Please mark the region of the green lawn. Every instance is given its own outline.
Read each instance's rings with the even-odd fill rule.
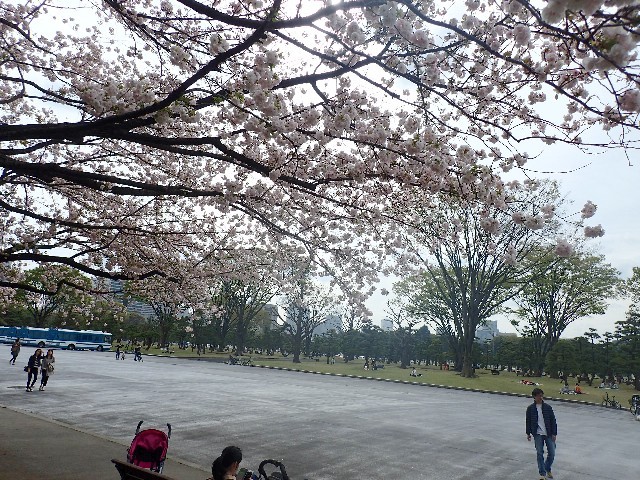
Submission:
[[[298,364],[293,363],[292,356],[284,357],[277,354],[272,357],[257,355],[249,355],[255,365],[286,368],[304,371],[368,377],[482,390],[505,392],[529,395],[535,386],[525,385],[520,382],[524,377],[517,377],[515,373],[503,372],[499,375],[492,375],[490,370],[478,369],[475,378],[463,378],[453,370],[445,371],[433,366],[416,366],[417,372],[423,375],[419,377],[410,377],[410,369],[402,369],[396,364],[385,365],[383,369],[366,371],[363,369],[364,361],[360,360],[346,363],[337,358],[335,364],[327,364],[325,357],[318,362],[312,359],[304,359]],[[629,399],[636,391],[630,386],[623,385],[617,390],[602,390],[596,387],[589,387],[585,382],[581,383],[583,395],[560,395],[561,381],[547,377],[533,378],[525,378],[536,383],[544,390],[546,397],[559,398],[572,401],[582,401],[600,404],[606,392],[621,402],[623,408],[627,408]],[[228,359],[229,353],[207,353],[200,356],[188,349],[184,350],[175,349],[174,357],[195,358],[215,358],[221,361]],[[152,349],[145,353],[164,355],[157,349]],[[570,378],[570,386],[576,385]]]

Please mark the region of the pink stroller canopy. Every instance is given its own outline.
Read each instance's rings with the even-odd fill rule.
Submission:
[[[157,469],[165,461],[168,447],[168,436],[164,432],[154,429],[148,429],[140,432],[134,438],[128,452],[128,461],[133,464],[145,469]]]

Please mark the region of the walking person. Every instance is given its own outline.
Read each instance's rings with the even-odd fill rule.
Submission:
[[[534,440],[536,451],[538,468],[540,476],[540,480],[550,479],[554,479],[551,469],[555,457],[557,430],[557,425],[555,415],[551,406],[544,402],[543,397],[544,392],[539,387],[532,390],[532,395],[534,402],[526,409],[526,430],[527,440],[531,441],[532,435]],[[544,448],[545,444],[547,449],[547,457],[545,461],[544,457]]]
[[[121,346],[119,343],[116,348],[116,360],[118,360],[120,359],[121,351]]]
[[[37,379],[39,370],[41,365],[42,355],[42,351],[39,347],[33,355],[29,357],[28,363],[25,369],[28,374],[26,389],[27,393],[33,391],[33,387]]]
[[[48,349],[46,356],[43,357],[41,361],[41,380],[39,390],[43,391],[47,385],[50,374],[51,376],[54,372],[54,368],[55,360],[53,352],[53,349]]]
[[[21,346],[19,338],[16,338],[11,347],[11,353],[12,357],[9,362],[10,364],[15,365],[15,362],[19,354]]]

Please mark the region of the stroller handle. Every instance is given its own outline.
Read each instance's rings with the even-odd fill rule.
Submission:
[[[285,467],[283,463],[276,460],[270,459],[266,459],[261,462],[258,468],[258,471],[261,476],[260,478],[269,479],[265,472],[264,467],[267,464],[271,464],[279,468],[282,475],[282,480],[289,480]]]
[[[141,425],[142,425],[144,421],[142,420],[137,424],[135,435],[138,435],[140,432]],[[168,432],[167,437],[170,438],[172,428],[170,423],[167,423]]]

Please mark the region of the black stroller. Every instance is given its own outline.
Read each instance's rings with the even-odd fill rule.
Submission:
[[[134,438],[130,446],[127,451],[127,462],[143,468],[148,469],[161,474],[165,462],[168,448],[168,443],[171,433],[171,425],[167,422],[168,433],[154,429],[139,430],[144,421],[140,421],[137,426]]]
[[[261,462],[258,468],[260,479],[269,480],[289,480],[285,467],[283,463],[272,459],[268,459]],[[264,467],[266,464],[270,464],[275,466],[275,467],[279,468],[279,471],[275,471],[268,475],[266,473]]]
[[[244,468],[240,469],[237,475],[237,480],[289,480],[285,467],[283,463],[272,459],[268,459],[261,462],[258,468],[258,474]],[[264,467],[268,464],[270,464],[280,469],[268,474],[267,474]]]

